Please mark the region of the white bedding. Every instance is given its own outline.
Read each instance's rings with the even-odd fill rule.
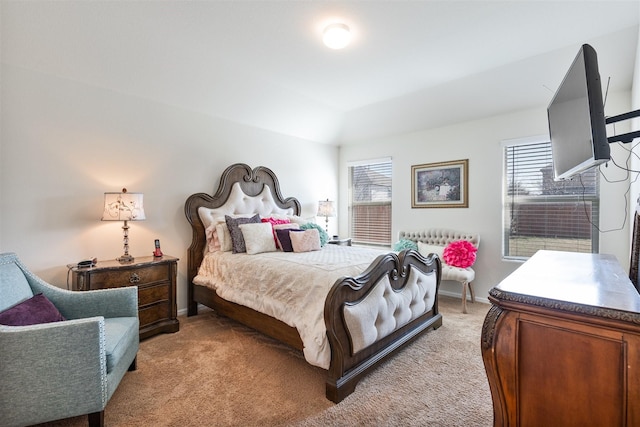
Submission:
[[[324,318],[324,307],[326,296],[336,280],[344,276],[356,276],[364,271],[378,255],[389,252],[375,249],[331,245],[327,245],[319,251],[299,253],[277,251],[252,255],[218,251],[206,253],[197,275],[194,279],[194,283],[215,289],[217,294],[226,300],[243,305],[278,319],[297,329],[303,342],[305,359],[312,365],[328,369],[330,361],[330,347],[327,340]]]

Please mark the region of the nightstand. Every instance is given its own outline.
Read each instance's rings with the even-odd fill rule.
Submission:
[[[333,244],[343,246],[351,246],[352,244],[352,239],[350,238],[346,238],[342,239],[332,239],[327,241],[328,244]]]
[[[136,257],[133,263],[122,264],[115,260],[105,261],[98,261],[96,266],[85,268],[72,267],[72,290],[81,291],[132,286],[138,286],[138,307],[140,326],[140,339],[144,339],[163,332],[178,332],[180,323],[177,319],[176,294],[177,258],[165,255],[161,257]]]

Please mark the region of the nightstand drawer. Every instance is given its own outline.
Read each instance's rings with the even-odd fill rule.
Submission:
[[[167,283],[159,285],[154,286],[138,287],[138,302],[139,308],[159,301],[168,301],[170,297],[170,285],[167,281]]]
[[[139,286],[160,281],[169,280],[169,265],[156,265],[158,266],[147,267],[129,268],[120,270],[95,272],[91,277],[91,289],[96,289],[112,287],[131,286]]]
[[[141,328],[159,321],[168,319],[171,315],[169,305],[165,303],[166,304],[155,304],[150,306],[144,307],[139,308],[139,320]]]

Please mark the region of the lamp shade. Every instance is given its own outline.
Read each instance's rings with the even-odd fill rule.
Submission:
[[[143,204],[143,193],[127,193],[126,188],[121,192],[108,192],[104,193],[104,209],[102,217],[102,221],[136,221],[145,220],[145,214]]]
[[[324,217],[335,217],[336,215],[335,209],[335,205],[334,201],[331,201],[327,199],[326,201],[319,201],[318,208],[317,216]]]

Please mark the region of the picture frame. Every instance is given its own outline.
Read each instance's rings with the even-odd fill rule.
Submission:
[[[412,182],[412,208],[468,208],[468,159],[457,160],[417,165],[411,166]]]

